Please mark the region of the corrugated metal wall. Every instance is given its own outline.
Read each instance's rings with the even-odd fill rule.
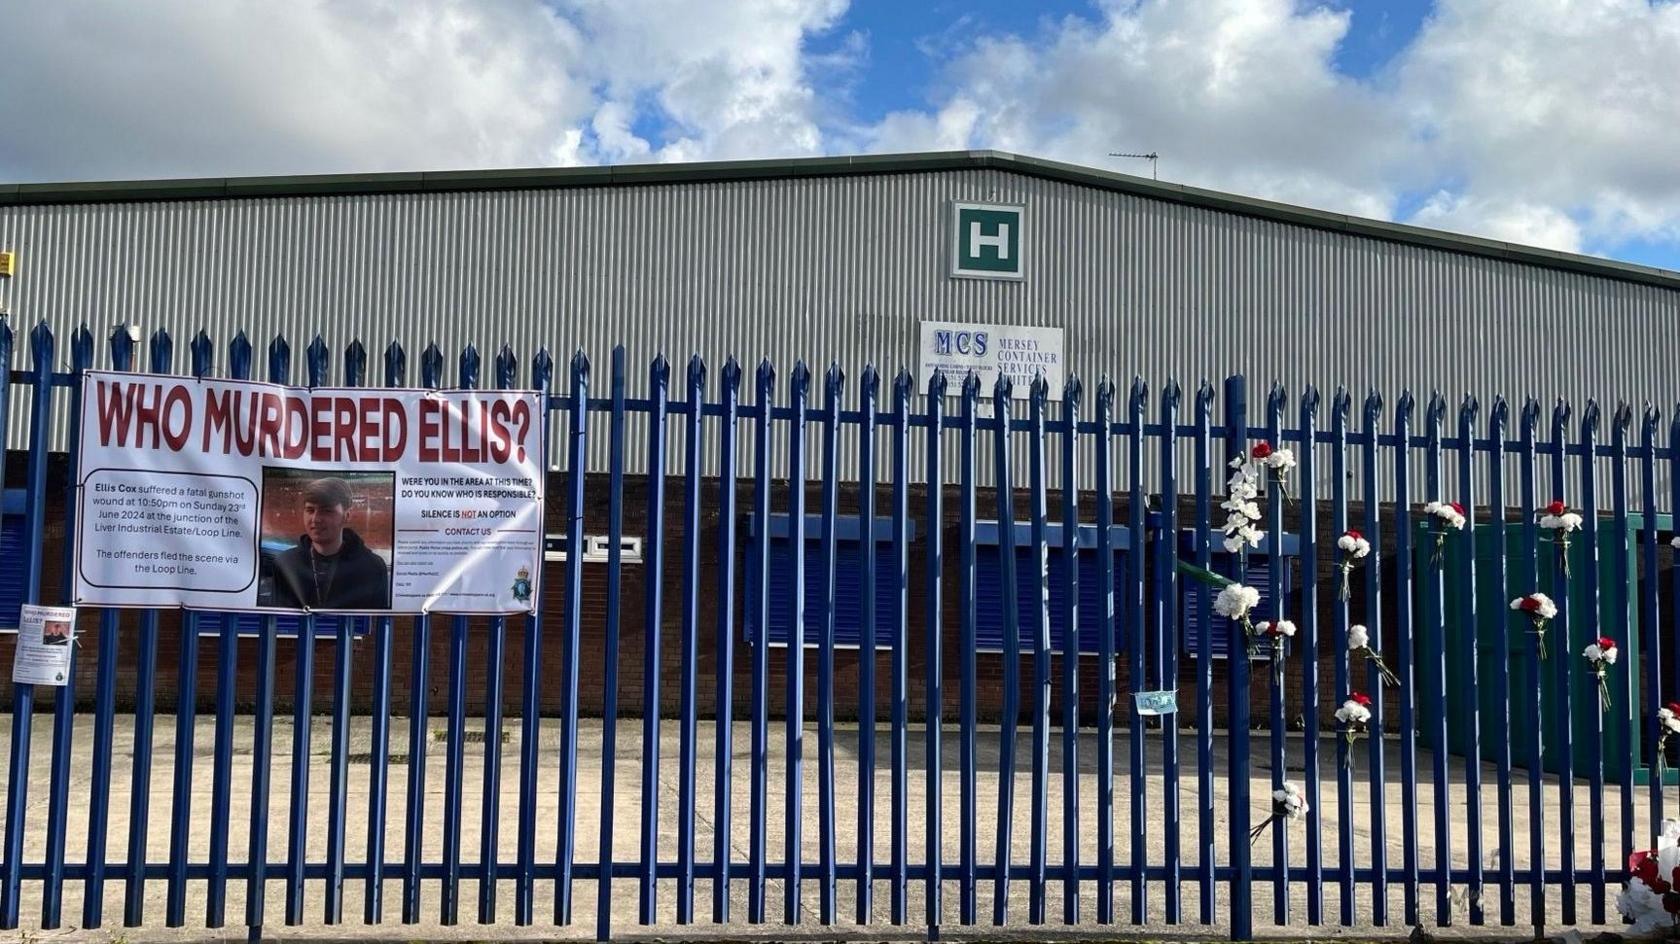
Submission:
[[[1653,402],[1668,408],[1680,395],[1676,372],[1680,291],[1322,230],[991,169],[956,171],[508,191],[0,207],[0,246],[18,251],[20,274],[0,287],[17,329],[44,318],[63,336],[84,321],[102,338],[119,321],[175,333],[182,363],[190,334],[207,327],[224,357],[226,341],[241,327],[260,345],[283,331],[294,344],[294,381],[302,378],[301,348],[319,331],[336,350],[359,335],[375,356],[392,337],[407,344],[415,382],[419,350],[435,339],[450,357],[472,341],[489,357],[505,341],[524,359],[546,344],[561,363],[579,347],[593,360],[596,390],[605,391],[610,348],[621,341],[630,352],[632,396],[644,390],[647,362],[660,351],[672,358],[675,397],[690,353],[706,357],[713,389],[724,357],[734,353],[747,368],[746,400],[756,360],[772,359],[782,391],[795,359],[842,363],[853,383],[867,361],[891,371],[915,364],[920,319],[1065,326],[1070,366],[1086,378],[1180,378],[1186,418],[1196,382],[1238,372],[1249,375],[1252,417],[1261,419],[1266,385],[1281,380],[1296,398],[1304,384],[1365,390],[1443,392],[1455,407],[1463,393],[1492,397],[1574,400]],[[1021,283],[948,278],[949,203],[954,200],[1019,203],[1027,206],[1028,277]],[[21,444],[24,402],[14,402],[12,445]]]

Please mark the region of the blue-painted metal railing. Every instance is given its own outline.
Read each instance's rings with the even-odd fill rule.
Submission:
[[[1242,377],[1182,399],[1178,386],[1112,385],[983,389],[976,379],[892,377],[886,404],[873,367],[850,390],[838,364],[820,378],[796,364],[779,391],[774,367],[760,364],[744,404],[741,367],[689,362],[679,391],[660,357],[641,384],[622,348],[612,354],[606,398],[592,397],[590,361],[578,353],[558,379],[547,351],[532,358],[523,384],[541,392],[557,430],[555,507],[565,549],[553,612],[477,621],[450,613],[440,705],[430,698],[433,616],[375,618],[361,658],[348,620],[282,637],[272,616],[243,647],[233,620],[202,636],[190,611],[159,675],[163,611],[88,613],[95,663],[54,694],[48,769],[31,768],[36,689],[14,685],[0,878],[0,928],[29,924],[20,905],[38,883],[41,928],[57,928],[78,882],[85,927],[103,926],[108,885],[121,881],[125,926],[158,918],[150,887],[162,882],[162,922],[182,927],[201,881],[206,927],[226,924],[229,882],[244,882],[245,923],[260,930],[270,887],[284,890],[284,922],[343,922],[347,882],[361,885],[364,923],[385,921],[385,879],[400,883],[400,921],[422,922],[430,889],[442,924],[459,922],[463,882],[476,891],[478,923],[503,921],[496,879],[513,882],[513,923],[572,922],[576,881],[594,882],[596,931],[605,940],[619,921],[694,923],[697,883],[711,888],[711,922],[733,922],[732,893],[744,893],[747,922],[770,921],[769,882],[780,882],[782,921],[840,922],[847,894],[857,923],[977,924],[989,900],[992,923],[1115,923],[1122,894],[1128,921],[1212,924],[1250,938],[1263,882],[1275,924],[1390,924],[1393,885],[1406,923],[1575,924],[1578,888],[1601,925],[1624,862],[1666,812],[1653,757],[1655,709],[1680,695],[1680,581],[1663,506],[1680,507],[1680,417],[1660,443],[1661,413],[1618,405],[1603,445],[1598,404],[1557,405],[1544,437],[1538,403],[1523,404],[1512,436],[1508,404],[1447,403],[1364,399],[1302,390],[1294,408],[1275,386],[1253,427]],[[55,470],[46,446],[59,426],[76,438],[81,374],[100,360],[85,328],[61,350],[44,324],[28,332],[26,364],[14,365],[14,331],[0,321],[0,437],[14,396],[27,404],[21,568],[25,602],[71,598],[68,580],[46,580],[49,490],[69,482],[63,531],[74,535],[76,453]],[[1268,485],[1253,516],[1264,540],[1230,553],[1215,469],[1242,465],[1258,442],[1299,454],[1289,493]],[[1262,572],[1268,619],[1299,624],[1266,671],[1249,666],[1273,651],[1218,614],[1208,572],[1243,580]],[[1580,691],[1582,645],[1605,634],[1626,651],[1608,713]],[[620,695],[640,713],[638,818],[615,803]],[[387,839],[394,705],[408,710],[401,854],[388,861]],[[292,672],[289,790],[272,791],[277,665]],[[175,737],[168,798],[153,793],[155,699],[172,682]],[[1584,522],[1571,553],[1537,524],[1544,497],[1576,500]],[[115,762],[119,669],[132,672],[133,764]],[[504,660],[518,660],[519,751],[503,759]],[[1546,643],[1506,601],[1538,589],[1557,600]],[[431,711],[444,714],[442,809],[427,809]],[[467,777],[468,705],[482,704],[484,760],[475,798]],[[876,845],[878,736],[888,740],[885,854]],[[352,743],[368,732],[366,810],[351,802]],[[307,384],[331,382],[332,350],[318,337],[303,351]],[[76,757],[91,763],[79,849],[69,793]],[[324,795],[310,778],[317,707],[329,718]],[[1130,696],[1162,689],[1184,693],[1178,710],[1152,721]],[[340,358],[340,383],[370,385],[366,347],[354,341]],[[1336,719],[1336,707],[1359,691],[1372,697],[1367,735]],[[250,378],[254,347],[243,334],[227,343],[224,376]],[[126,328],[111,335],[106,363],[119,371],[142,366]],[[1275,819],[1272,793],[1301,778],[1308,811]],[[201,332],[189,346],[191,376],[216,375],[216,344]],[[490,364],[496,389],[521,387],[520,360],[504,346]],[[1397,686],[1348,643],[1357,624],[1391,662]],[[1417,504],[1457,501],[1470,526],[1449,533]],[[145,370],[173,371],[173,339],[159,331],[147,343]],[[433,344],[420,355],[419,384],[443,387],[446,355]],[[384,386],[407,383],[407,354],[394,342],[382,351]],[[292,378],[290,343],[268,343],[266,380]],[[457,359],[456,386],[479,387],[481,355],[469,346]],[[787,648],[773,660],[762,627],[787,606]],[[593,417],[606,414],[605,475],[591,477]],[[1377,552],[1352,562],[1335,539],[1356,525]],[[113,785],[126,775],[126,823],[112,857]],[[585,566],[586,527],[606,531],[606,564]],[[790,587],[768,579],[775,541],[787,541]],[[208,771],[195,754],[200,709],[213,713]],[[627,583],[626,533],[643,532],[638,583]],[[251,806],[242,838],[231,811],[249,766]],[[739,517],[786,514],[788,528],[754,527],[743,547]],[[980,651],[978,626],[1000,620],[1002,653]],[[287,829],[276,861],[268,826],[278,800]],[[214,690],[199,687],[202,646],[214,646]],[[405,699],[392,665],[404,640],[411,651]],[[579,752],[600,714],[600,766]],[[599,823],[581,822],[580,791],[599,795]],[[699,780],[709,735],[714,781],[709,806]],[[1254,707],[1264,709],[1266,751],[1252,753]],[[734,723],[744,723],[750,763],[734,764]],[[479,817],[476,857],[462,838],[473,800]],[[150,847],[148,824],[168,816],[167,848]],[[815,848],[808,843],[807,784],[815,772]],[[618,827],[636,836],[634,860],[616,858]],[[634,878],[635,909],[622,908],[613,880]],[[248,766],[234,750],[246,716],[253,736]],[[1023,522],[979,543],[986,518]],[[842,509],[858,513],[857,538],[841,538]],[[1577,835],[1576,796],[1588,803],[1587,837]],[[540,887],[552,881],[552,915],[536,907]],[[662,737],[676,738],[675,791]],[[517,832],[513,859],[503,858],[502,829]],[[506,764],[517,766],[517,790],[503,797]],[[557,804],[552,844],[539,807]],[[69,575],[74,547],[51,548]],[[737,823],[737,776],[749,804]]]

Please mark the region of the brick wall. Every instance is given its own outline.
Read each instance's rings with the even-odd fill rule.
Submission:
[[[702,716],[715,715],[718,684],[718,480],[708,480],[702,489],[696,697]],[[666,545],[660,637],[660,703],[665,713],[675,713],[680,699],[683,493],[680,477],[666,482]],[[646,564],[623,565],[618,705],[623,714],[641,714],[644,692]],[[604,703],[607,564],[584,563],[579,701],[582,712],[598,715]],[[926,522],[920,520],[910,556],[907,708],[912,719],[926,713]],[[565,564],[546,564],[540,593],[543,628],[539,685],[543,713],[558,713],[563,698],[561,602]],[[946,508],[943,649],[944,710],[949,721],[957,718],[961,664],[957,605],[958,559],[954,552],[956,491],[948,489]],[[733,695],[737,716],[751,709],[751,652],[742,639],[747,513],[752,508],[753,487],[745,482],[738,488]],[[65,461],[54,456],[46,536],[45,599],[57,600],[63,583]],[[158,618],[156,693],[159,710],[173,710],[178,698],[182,617],[178,612],[161,612]],[[414,643],[419,637],[420,619],[396,616],[391,639],[391,700],[399,714],[409,710]],[[435,713],[446,708],[454,618],[442,614],[429,620],[428,709]],[[466,622],[467,709],[483,711],[491,672],[486,655],[492,620],[476,617]],[[142,613],[118,613],[117,695],[119,706],[130,708],[135,698]],[[503,710],[517,714],[521,702],[527,632],[523,617],[507,620],[502,667]],[[75,691],[78,706],[92,706],[99,644],[98,614],[83,614]],[[1000,653],[977,655],[977,707],[982,720],[998,720],[1005,667]],[[839,649],[834,655],[835,718],[855,719],[860,660],[857,650]],[[373,638],[351,644],[351,691],[356,712],[371,711],[375,683]],[[294,700],[300,645],[284,638],[277,643],[275,670],[277,711],[288,711]],[[336,642],[324,639],[314,645],[313,702],[317,711],[331,710]],[[212,637],[200,643],[196,699],[201,710],[213,708],[220,646]],[[236,702],[246,709],[255,690],[257,639],[238,640]],[[593,475],[586,483],[585,532],[607,532],[607,477]],[[625,485],[625,534],[645,536],[648,486],[638,477]],[[769,651],[768,700],[772,715],[782,715],[785,704],[788,650],[774,647]],[[1093,724],[1097,710],[1098,660],[1081,658],[1079,684],[1082,720]],[[1268,724],[1270,666],[1255,662],[1251,693],[1255,725]],[[1336,577],[1325,553],[1320,570],[1320,626],[1327,650]],[[1186,728],[1196,719],[1195,660],[1180,658],[1180,706]],[[890,651],[877,654],[877,712],[884,720],[890,713],[892,684]],[[1330,714],[1343,695],[1335,691],[1329,654],[1320,660],[1321,723],[1333,724]],[[1290,725],[1299,719],[1302,664],[1298,655],[1290,659],[1285,676]],[[1226,663],[1215,659],[1212,692],[1215,724],[1223,725],[1227,700]],[[549,480],[548,530],[563,531],[563,477],[556,475]],[[1031,721],[1034,701],[1032,654],[1020,659],[1022,721]],[[1122,653],[1115,670],[1120,724],[1126,722],[1130,684],[1127,653]],[[811,648],[804,657],[806,711],[815,710],[818,652]],[[1060,656],[1051,661],[1051,713],[1061,718]],[[927,503],[926,488],[914,485],[907,494],[911,517],[920,519]],[[15,454],[7,469],[8,487],[23,486],[23,458]],[[1324,548],[1333,544],[1328,507],[1321,504],[1319,537]],[[1364,587],[1356,571],[1351,611],[1362,622]],[[850,488],[840,498],[840,513],[856,513],[858,493]],[[0,637],[0,665],[9,663],[14,636]],[[773,489],[773,513],[786,510],[785,485]],[[981,493],[978,517],[994,518],[991,496]],[[806,510],[818,511],[819,486],[810,483]],[[1082,518],[1094,521],[1094,499],[1082,495]],[[1299,591],[1289,597],[1287,611],[1300,621]],[[877,513],[890,509],[890,489],[880,489]],[[1298,530],[1299,506],[1287,512],[1286,529]],[[1180,524],[1193,521],[1193,500],[1185,499]],[[1115,520],[1126,521],[1126,498],[1118,497]],[[1053,494],[1049,506],[1055,515],[1060,504]]]

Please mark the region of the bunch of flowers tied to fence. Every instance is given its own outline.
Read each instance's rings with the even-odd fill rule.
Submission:
[[[1354,690],[1335,713],[1336,720],[1345,726],[1344,737],[1347,748],[1344,758],[1344,766],[1351,769],[1353,761],[1353,750],[1359,735],[1367,731],[1367,727],[1372,715],[1370,709],[1373,700],[1368,696]]]
[[[1615,640],[1609,637],[1601,637],[1583,649],[1583,655],[1594,673],[1599,691],[1601,711],[1608,711],[1612,708],[1611,696],[1607,676],[1609,667],[1615,664],[1619,653]]]
[[[1376,668],[1385,683],[1392,685],[1398,685],[1400,681],[1398,677],[1384,662],[1380,653],[1371,647],[1369,631],[1363,624],[1354,624],[1348,628],[1348,644],[1350,659],[1354,653],[1362,653],[1367,663]]]
[[[1660,824],[1655,848],[1636,852],[1629,856],[1627,867],[1629,879],[1616,903],[1618,911],[1633,923],[1627,931],[1634,934],[1649,934],[1661,928],[1680,926],[1680,822],[1666,818]]]
[[[1271,481],[1276,484],[1281,494],[1288,502],[1289,498],[1286,476],[1298,464],[1291,449],[1283,448],[1274,448],[1269,441],[1261,441],[1253,446],[1251,452],[1252,459],[1270,472]]]
[[[1339,564],[1340,574],[1339,599],[1346,600],[1350,598],[1350,571],[1371,552],[1371,544],[1358,530],[1349,530],[1339,537],[1336,543],[1344,556]]]
[[[1545,632],[1549,621],[1557,615],[1557,606],[1545,593],[1536,592],[1513,599],[1509,604],[1512,610],[1526,613],[1530,616],[1537,641],[1539,659],[1544,660],[1546,656]]]
[[[1657,710],[1658,736],[1655,752],[1657,776],[1660,782],[1666,771],[1666,741],[1671,734],[1680,734],[1680,703],[1672,702]]]
[[[1568,552],[1570,544],[1569,535],[1582,527],[1583,521],[1581,514],[1569,511],[1562,500],[1554,500],[1540,513],[1538,523],[1542,529],[1554,532],[1553,540],[1557,547],[1559,559],[1563,574],[1567,578],[1570,573]]]
[[[1275,621],[1263,621],[1255,625],[1256,635],[1261,639],[1269,640],[1271,644],[1271,655],[1277,684],[1281,686],[1283,682],[1285,649],[1286,641],[1294,636],[1298,629],[1294,622],[1282,619]]]
[[[1435,545],[1431,560],[1432,566],[1440,566],[1444,559],[1445,542],[1449,534],[1454,531],[1462,531],[1466,525],[1467,519],[1463,506],[1457,502],[1444,503],[1437,501],[1432,501],[1425,504],[1423,511],[1433,519],[1431,531],[1435,538]]]
[[[1279,788],[1273,791],[1271,815],[1250,830],[1251,843],[1255,842],[1265,830],[1275,822],[1280,822],[1285,825],[1303,819],[1310,810],[1305,795],[1298,786],[1291,782],[1285,780]]]

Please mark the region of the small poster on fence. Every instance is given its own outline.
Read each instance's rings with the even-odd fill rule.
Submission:
[[[75,639],[76,609],[72,607],[54,607],[25,604],[21,607],[20,623],[15,652],[12,679],[15,684],[63,686],[68,678]]]
[[[103,606],[177,606],[226,610],[494,613],[530,612],[535,604],[542,557],[544,478],[542,399],[539,392],[288,387],[270,384],[95,371],[84,374],[76,553],[76,601]]]

